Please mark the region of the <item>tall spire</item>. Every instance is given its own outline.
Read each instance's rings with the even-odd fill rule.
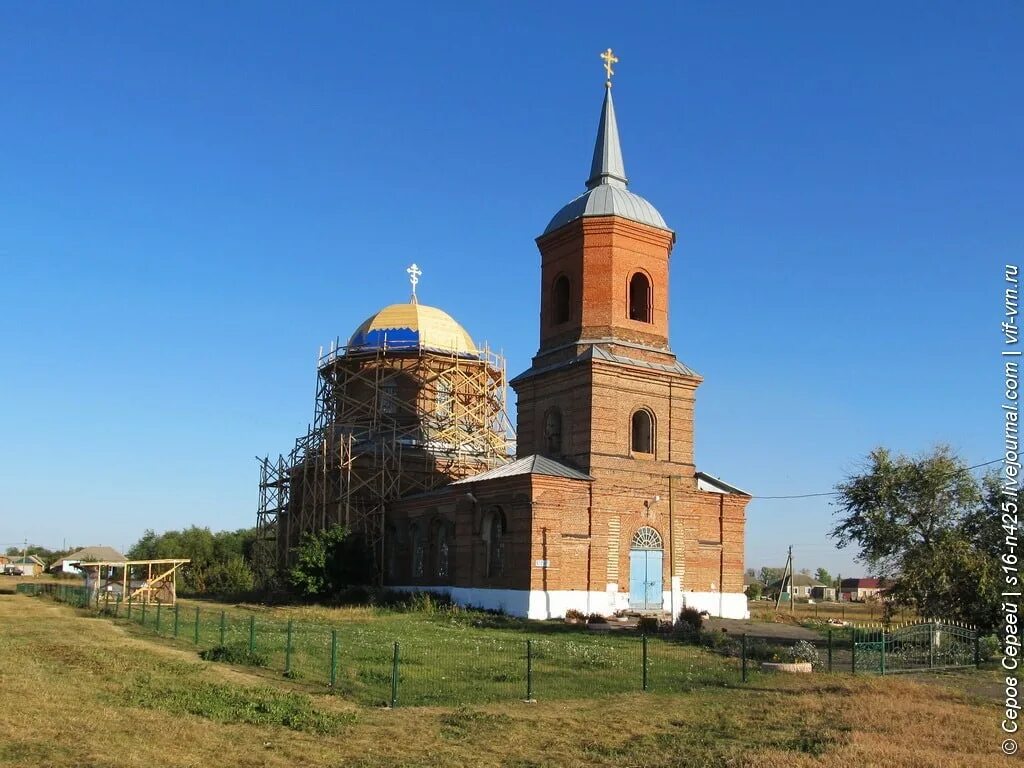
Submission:
[[[611,91],[610,79],[606,84],[606,89],[595,146],[590,177],[585,184],[589,190],[601,184],[625,188],[627,183]]]

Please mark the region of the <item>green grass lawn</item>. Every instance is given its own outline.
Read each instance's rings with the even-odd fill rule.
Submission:
[[[332,643],[336,643],[335,692],[365,705],[382,705],[390,703],[395,646],[398,642],[398,702],[399,706],[470,704],[527,699],[528,646],[529,641],[530,692],[535,700],[581,698],[642,691],[644,683],[644,650],[641,635],[626,631],[599,633],[557,622],[532,622],[457,608],[411,611],[376,608],[273,608],[181,601],[177,609],[177,643],[204,649],[222,645],[241,650],[251,648],[262,665],[302,681],[325,686],[331,682]],[[721,686],[740,685],[740,661],[657,636],[647,640],[647,690],[654,692],[672,692],[710,685]],[[130,620],[166,638],[175,639],[175,609],[145,610],[133,606]],[[127,621],[127,606],[118,606],[116,621]],[[287,653],[289,619],[291,623],[291,653]]]
[[[354,768],[616,768],[622,766],[719,768],[884,768],[908,764],[924,768],[969,768],[999,764],[1002,677],[997,670],[922,677],[849,675],[761,676],[746,686],[702,685],[676,693],[660,692],[655,672],[651,692],[640,693],[637,679],[581,652],[560,663],[538,658],[538,703],[504,700],[461,706],[368,707],[330,691],[321,680],[287,679],[278,671],[202,661],[188,637],[156,638],[154,615],[147,610],[147,628],[47,600],[0,594],[0,674],[6,699],[17,704],[0,709],[0,763],[27,767],[64,765],[133,768],[239,765],[269,768],[340,766]],[[367,609],[267,608],[225,607],[225,630],[247,640],[249,615],[278,628],[290,618],[300,625],[345,632],[378,631],[390,643],[388,628],[429,641],[448,626],[466,645],[492,632],[515,644],[528,637],[553,643],[573,642],[619,649],[636,638],[592,636],[519,622],[492,628],[451,624],[451,617],[377,612]],[[608,680],[619,680],[625,692],[611,697],[557,698],[541,696],[545,686],[557,693],[558,675],[577,674],[574,664],[593,665]],[[218,643],[220,606],[201,605],[201,641],[206,647]],[[404,683],[414,695],[413,679],[425,666],[412,665]],[[680,660],[673,654],[669,664],[652,657],[651,670],[668,669]],[[161,635],[173,633],[173,621],[161,610]],[[652,643],[648,651],[674,653],[677,649]],[[423,678],[432,692],[438,681],[435,673]],[[183,633],[186,605],[179,613],[179,636]],[[466,692],[470,684],[455,682],[455,691]],[[489,696],[497,696],[495,686],[481,686]],[[296,665],[306,663],[297,650]]]

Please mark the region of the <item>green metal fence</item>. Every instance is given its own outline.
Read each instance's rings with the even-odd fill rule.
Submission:
[[[353,622],[332,626],[288,620],[244,609],[179,603],[173,606],[121,602],[106,594],[98,599],[81,586],[19,584],[18,592],[43,595],[123,621],[135,623],[156,634],[235,663],[256,665],[283,673],[287,677],[321,685],[366,705],[433,705],[482,703],[495,701],[585,698],[641,691],[678,692],[705,686],[740,686],[758,674],[759,661],[765,660],[765,641],[743,636],[717,652],[660,635],[648,636],[622,631],[599,633],[557,627],[483,633],[458,624],[421,626],[417,634],[397,638],[373,623]],[[897,627],[845,628],[827,631],[818,645],[820,671],[885,674],[916,670],[953,668],[978,664],[978,633],[972,629],[938,621]]]
[[[852,631],[852,654],[850,670],[855,673],[891,674],[974,667],[980,664],[979,632],[974,628],[963,625],[935,620],[904,625],[857,628]]]

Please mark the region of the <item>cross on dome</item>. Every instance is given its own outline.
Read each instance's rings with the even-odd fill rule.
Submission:
[[[411,303],[417,303],[416,288],[419,281],[419,278],[422,274],[422,272],[414,262],[406,271],[409,276],[409,278],[412,288]]]

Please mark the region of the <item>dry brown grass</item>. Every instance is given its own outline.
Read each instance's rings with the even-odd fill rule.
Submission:
[[[0,684],[6,701],[17,703],[0,709],[0,762],[26,766],[326,766],[760,766],[765,768],[911,766],[971,766],[999,764],[998,706],[946,685],[922,684],[906,677],[871,679],[815,676],[809,679],[782,679],[748,690],[709,688],[674,696],[630,695],[596,700],[526,704],[520,702],[458,709],[366,709],[329,695],[309,695],[291,683],[200,661],[187,651],[168,646],[106,620],[89,618],[65,606],[20,596],[0,596]],[[230,706],[214,717],[123,704],[130,690],[159,692],[202,689],[299,698],[338,727],[326,734],[278,725],[252,725],[233,720]]]

